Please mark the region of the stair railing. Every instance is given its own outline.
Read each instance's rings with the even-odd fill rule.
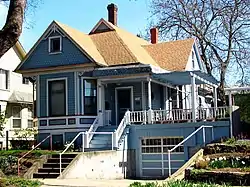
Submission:
[[[29,151],[21,157],[17,159],[19,160],[17,162],[18,166],[17,165],[18,169],[18,176],[20,176],[20,164],[21,162],[20,161],[34,150],[38,147],[49,138],[50,138],[50,149],[52,152],[52,135],[49,135],[45,138],[39,143]]]
[[[60,153],[59,154],[59,161],[60,159],[59,163],[60,167],[59,165],[60,172],[60,176],[61,176],[62,170],[62,156],[69,148],[76,140],[81,134],[82,136],[82,152],[84,152],[84,146],[85,132],[79,132],[75,137],[70,143],[71,144],[68,144],[66,148]]]
[[[126,111],[126,112],[118,127],[115,131],[114,133],[115,135],[114,146],[117,147],[118,147],[118,144],[119,140],[121,137],[124,131],[124,130],[129,123],[130,125],[130,111]]]
[[[205,128],[212,128],[212,140],[214,140],[214,133],[213,126],[207,126],[203,125],[201,126],[196,130],[188,136],[182,141],[171,149],[168,150],[168,162],[169,176],[171,176],[171,152],[172,152],[177,148],[183,144],[198,132],[202,129],[203,131],[202,130],[203,134],[203,142],[204,146],[206,142],[206,137]]]
[[[90,141],[92,140],[94,134],[93,133],[93,132],[97,132],[96,131],[99,126],[99,121],[100,117],[99,116],[97,117],[96,118],[88,130],[87,132],[86,130],[86,147],[89,148]]]

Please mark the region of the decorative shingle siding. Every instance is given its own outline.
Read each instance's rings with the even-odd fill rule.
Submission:
[[[47,86],[46,86],[48,78],[49,79],[62,78],[66,77],[67,79],[68,90],[66,90],[68,95],[68,115],[74,115],[75,113],[75,84],[74,73],[72,72],[68,72],[66,73],[48,74],[44,75],[40,75],[40,117],[44,117],[47,116]]]
[[[91,62],[90,61],[67,37],[62,37],[62,53],[54,54],[49,54],[48,49],[49,44],[49,39],[43,40],[39,43],[37,47],[26,61],[21,67],[20,70],[32,69],[39,68],[43,68],[54,67],[63,65],[67,65],[80,64]],[[55,34],[51,35],[54,36]]]

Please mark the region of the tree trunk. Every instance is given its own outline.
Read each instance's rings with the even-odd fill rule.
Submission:
[[[10,3],[7,17],[6,22],[2,29],[1,31],[0,29],[0,58],[13,46],[15,45],[19,38],[22,32],[22,27],[24,18],[24,14],[26,5],[26,0],[10,0]]]
[[[225,62],[221,63],[221,69],[220,80],[220,84],[218,88],[218,93],[219,97],[221,100],[221,105],[225,106],[226,105],[226,101],[225,90],[224,91],[225,85],[225,75],[227,67]]]

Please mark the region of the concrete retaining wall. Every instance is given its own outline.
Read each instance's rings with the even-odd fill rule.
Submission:
[[[89,152],[83,153],[78,155],[71,163],[63,172],[61,177],[58,178],[67,179],[77,179],[75,178],[84,179],[122,179],[126,177],[127,166],[127,150],[123,150],[125,151],[107,151]]]

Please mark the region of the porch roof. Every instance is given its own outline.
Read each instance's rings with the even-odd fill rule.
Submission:
[[[212,76],[203,72],[199,71],[184,71],[180,72],[175,72],[156,74],[157,73],[152,74],[152,79],[159,81],[163,83],[170,84],[177,86],[182,85],[190,85],[191,83],[191,75],[193,74],[195,77],[195,83],[196,85],[205,84],[209,84],[215,86],[217,86],[219,82]]]

